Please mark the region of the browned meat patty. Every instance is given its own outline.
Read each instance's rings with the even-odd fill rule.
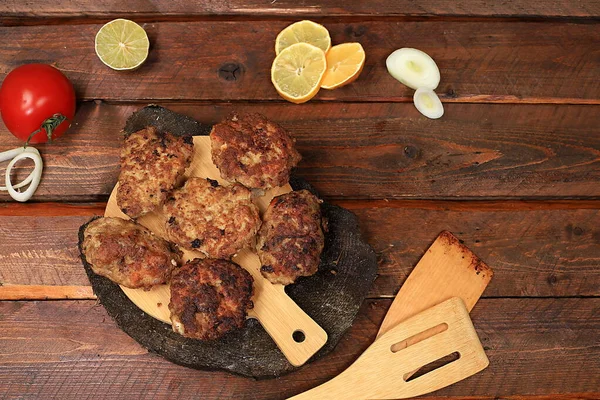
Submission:
[[[295,141],[283,128],[276,124],[267,120],[262,114],[232,114],[229,118],[214,126],[210,134],[212,157],[213,162],[219,170],[222,178],[231,182],[238,182],[249,188],[268,190],[273,187],[282,186],[288,183],[291,169],[300,161],[301,157],[294,147]]]
[[[167,242],[141,225],[129,220],[108,217],[94,220],[88,224],[85,229],[82,250],[87,262],[91,265],[92,270],[97,274],[108,278],[114,282],[129,288],[144,288],[148,289],[155,285],[167,283],[174,268],[180,263],[182,254]]]
[[[200,251],[212,258],[229,258],[246,246],[250,246],[261,224],[258,208],[251,202],[251,192],[239,183],[231,186],[220,186],[217,181],[200,178],[190,178],[183,187],[174,191],[169,199],[165,204],[163,211],[166,219],[166,229],[168,236],[172,241],[186,249]]]
[[[236,264],[228,261],[215,259],[194,259],[181,267],[173,276],[171,283],[171,299],[169,305],[173,330],[184,336],[204,340],[212,340],[217,339],[229,332],[243,327],[245,322],[248,310],[254,308],[251,300],[253,293],[253,278],[248,272]]]
[[[121,169],[117,194],[117,202],[122,211],[132,218],[137,218],[161,206],[165,201],[170,191],[175,187],[187,168],[190,164],[193,152],[193,142],[192,137],[181,137],[159,132],[153,127],[149,127],[143,130],[133,133],[126,138],[121,153]]]
[[[320,258],[324,245],[324,237],[320,207],[320,200],[307,190],[301,190],[288,193],[273,198],[263,217],[263,224],[258,234],[257,247],[258,255],[262,264],[261,269],[263,276],[273,283],[292,284],[298,277],[313,275],[318,269]]]

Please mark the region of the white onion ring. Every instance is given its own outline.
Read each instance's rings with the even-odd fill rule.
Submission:
[[[21,147],[0,153],[0,162],[12,159],[7,167],[5,175],[5,186],[1,186],[0,190],[7,190],[10,196],[15,200],[21,202],[25,202],[31,198],[36,190],[41,180],[43,166],[43,162],[39,152],[36,148],[30,147]],[[13,186],[10,179],[11,170],[18,161],[25,158],[33,159],[35,165],[33,171],[21,182]],[[18,192],[15,190],[27,185],[27,183],[31,185],[23,192]]]

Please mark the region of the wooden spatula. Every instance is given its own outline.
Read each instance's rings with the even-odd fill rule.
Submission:
[[[408,319],[392,328],[373,343],[349,368],[335,378],[318,387],[291,398],[291,400],[317,399],[322,400],[352,400],[406,398],[422,395],[443,388],[466,378],[484,369],[489,362],[470,319],[468,311],[462,299],[455,297],[424,311]],[[408,376],[415,370],[454,353],[460,354],[458,359],[412,380],[408,380]],[[422,340],[416,341],[417,336]]]
[[[377,337],[379,337],[398,323],[421,311],[452,297],[461,297],[465,303],[467,308],[470,312],[493,277],[493,271],[453,235],[447,231],[443,231],[429,248],[406,280],[389,309],[380,328]],[[415,370],[407,376],[413,376],[417,371]]]
[[[378,333],[378,338],[397,324],[414,315],[452,297],[461,297],[469,311],[473,308],[492,278],[493,271],[453,235],[447,231],[443,231],[423,256],[400,289],[387,313]]]

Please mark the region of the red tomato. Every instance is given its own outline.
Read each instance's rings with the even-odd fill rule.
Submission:
[[[7,75],[0,88],[0,114],[8,130],[15,136],[26,142],[32,133],[39,130],[28,142],[33,144],[46,142],[50,139],[54,139],[63,134],[69,127],[75,114],[76,105],[74,88],[66,76],[56,68],[45,64],[26,64],[16,68]]]

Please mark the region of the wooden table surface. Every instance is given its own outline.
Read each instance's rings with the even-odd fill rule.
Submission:
[[[282,399],[322,383],[344,370],[372,342],[395,293],[430,243],[442,229],[451,230],[495,270],[495,277],[471,315],[492,364],[480,374],[431,395],[427,398],[480,399],[599,399],[600,387],[600,0],[525,0],[517,2],[442,0],[418,2],[408,0],[336,1],[259,0],[185,1],[134,0],[130,1],[5,0],[0,3],[0,79],[20,63],[41,62],[56,65],[74,82],[79,102],[75,121],[69,133],[52,144],[38,146],[46,163],[42,182],[32,202],[19,205],[0,193],[0,399]],[[378,253],[379,274],[352,327],[332,354],[280,379],[257,381],[220,372],[204,372],[180,367],[148,352],[120,330],[95,299],[77,253],[77,229],[92,216],[101,214],[117,177],[121,130],[128,115],[148,103],[160,104],[206,123],[215,123],[232,110],[261,112],[293,132],[303,157],[297,173],[313,184],[327,200],[352,210],[358,216],[364,236]],[[354,84],[334,91],[322,91],[308,104],[294,105],[281,100],[269,81],[275,35],[290,22],[308,18],[327,25],[334,43],[359,40],[368,55],[363,73]],[[411,103],[412,91],[395,81],[384,69],[387,55],[401,46],[424,49],[439,63],[442,79],[438,89],[446,114],[435,122],[420,115]],[[94,53],[94,35],[103,23],[120,16],[138,21],[150,35],[151,49],[147,62],[136,72],[115,72],[103,65]],[[21,144],[0,125],[0,152]]]

